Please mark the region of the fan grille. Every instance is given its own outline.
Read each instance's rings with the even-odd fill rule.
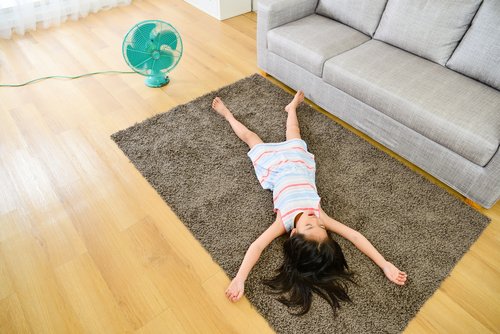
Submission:
[[[132,27],[125,37],[122,48],[124,58],[128,65],[137,73],[148,76],[154,76],[165,75],[175,67],[181,58],[183,51],[182,39],[176,29],[168,23],[160,20],[148,20],[139,23]]]

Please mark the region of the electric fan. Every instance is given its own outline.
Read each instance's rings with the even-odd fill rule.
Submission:
[[[145,84],[150,87],[161,87],[165,85],[170,81],[167,75],[177,64],[182,56],[183,48],[181,37],[177,31],[173,26],[166,22],[158,20],[147,20],[139,23],[132,27],[125,37],[122,47],[123,56],[128,65],[136,72],[142,75],[146,76]]]

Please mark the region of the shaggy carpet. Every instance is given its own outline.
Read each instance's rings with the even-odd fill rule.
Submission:
[[[353,303],[343,303],[336,317],[332,316],[331,307],[322,299],[315,295],[310,313],[300,317],[289,315],[287,308],[266,291],[260,279],[272,276],[282,260],[282,245],[286,236],[276,239],[264,252],[248,278],[245,288],[246,297],[278,333],[393,333],[402,331],[426,300],[431,296],[488,224],[487,218],[450,195],[445,191],[304,103],[297,109],[302,137],[316,158],[317,168],[316,182],[323,210],[331,216],[365,235],[384,256],[409,275],[407,285],[400,287],[388,281],[381,270],[351,244],[340,237],[336,238],[342,247],[350,268],[355,272],[356,285],[351,285],[349,293]],[[253,75],[114,134],[112,138],[227,274],[234,277],[248,247],[274,220],[272,193],[260,187],[247,153],[249,149],[234,133],[229,124],[211,108],[212,98],[220,96],[236,118],[261,137],[264,142],[279,142],[285,140],[286,113],[284,109],[291,99],[291,95],[259,75]]]

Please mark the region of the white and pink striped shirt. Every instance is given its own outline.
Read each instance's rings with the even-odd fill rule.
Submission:
[[[314,212],[319,218],[320,212],[320,198],[317,192],[315,181],[315,173],[316,167],[314,155],[307,151],[307,145],[303,139],[291,139],[286,141],[278,143],[261,143],[254,146],[247,154],[250,158],[253,164],[258,180],[264,189],[268,189],[273,191],[274,211],[280,214],[284,225],[287,232],[290,232],[294,225],[293,221],[296,215],[307,210],[314,210]]]

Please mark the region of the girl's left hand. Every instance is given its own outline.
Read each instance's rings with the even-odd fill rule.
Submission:
[[[406,281],[407,277],[406,273],[401,271],[390,262],[387,261],[383,268],[384,273],[388,279],[396,284],[400,285],[404,285]]]

